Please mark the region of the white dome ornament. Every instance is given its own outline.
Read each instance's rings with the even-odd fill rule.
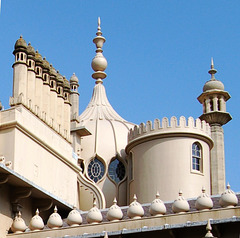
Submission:
[[[160,197],[159,193],[157,191],[156,197],[152,202],[150,206],[149,211],[152,216],[160,216],[165,214],[166,212],[166,207],[162,201],[159,197]]]
[[[103,218],[101,213],[99,209],[98,209],[96,205],[96,201],[94,198],[93,208],[90,209],[87,215],[86,219],[88,223],[92,224],[96,224],[102,222]]]
[[[213,206],[213,202],[210,196],[204,192],[206,191],[204,187],[202,189],[202,194],[198,197],[196,201],[195,206],[197,210],[208,210],[212,208]]]
[[[133,219],[137,219],[141,218],[144,214],[144,211],[140,203],[137,202],[137,198],[135,194],[134,194],[133,198],[133,202],[130,204],[128,209],[127,212],[128,217],[132,218]]]
[[[20,233],[24,232],[27,228],[27,227],[24,220],[23,220],[21,216],[21,212],[19,211],[17,215],[16,215],[12,224],[11,229],[14,233]]]
[[[189,205],[187,201],[182,195],[182,191],[180,189],[179,194],[179,195],[177,199],[173,202],[172,209],[174,213],[181,213],[188,212],[190,209]]]
[[[29,227],[31,231],[38,231],[43,229],[44,227],[44,223],[42,219],[39,215],[39,211],[38,208],[36,211],[36,215],[32,217],[32,218],[29,224]]]
[[[77,226],[81,224],[82,224],[82,217],[80,213],[76,208],[75,206],[72,211],[68,214],[67,220],[67,224],[70,226],[75,227],[73,226]]]
[[[107,219],[110,221],[117,221],[122,219],[123,215],[123,214],[120,208],[117,204],[117,202],[116,198],[114,198],[113,203],[113,204],[109,209],[107,213]]]
[[[238,203],[238,199],[236,195],[230,188],[229,182],[227,185],[227,189],[221,194],[221,197],[219,201],[220,205],[225,208],[225,207],[229,207],[228,208],[236,206]]]
[[[47,225],[48,227],[52,229],[56,229],[62,227],[63,223],[61,216],[57,213],[57,208],[55,205],[54,211],[55,212],[51,214],[48,220]]]

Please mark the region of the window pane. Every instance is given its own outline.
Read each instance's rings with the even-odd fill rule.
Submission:
[[[93,161],[92,159],[88,166],[88,175],[95,183],[99,181],[103,176],[105,171],[104,165],[98,158],[94,158]]]
[[[125,167],[123,163],[116,158],[117,159],[115,159],[110,163],[108,171],[109,177],[117,183],[119,183],[125,176]]]

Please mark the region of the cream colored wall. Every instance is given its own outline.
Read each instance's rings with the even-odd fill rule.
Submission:
[[[72,148],[70,144],[48,126],[22,106],[18,106],[16,109],[14,108],[1,112],[1,123],[8,125],[11,128],[1,131],[0,136],[0,153],[6,157],[6,160],[11,160],[13,163],[13,170],[34,183],[58,197],[73,205],[77,203],[78,196],[77,191],[77,174],[78,172],[77,161],[72,158]]]
[[[93,134],[81,138],[82,141],[78,140],[81,145],[74,139],[75,143],[75,148],[82,148],[80,153],[80,157],[84,159],[85,163],[85,174],[88,178],[87,171],[88,165],[93,157],[96,155],[98,155],[105,166],[105,173],[102,179],[98,183],[97,181],[97,186],[103,191],[106,201],[107,207],[111,206],[115,196],[119,201],[118,202],[122,205],[126,205],[127,190],[125,186],[119,186],[121,187],[120,191],[114,182],[110,181],[108,177],[108,168],[109,164],[113,158],[115,158],[118,153],[124,162],[126,158],[125,148],[127,144],[127,139],[128,129],[134,125],[126,123],[126,124],[117,121],[111,120],[91,120],[86,123],[86,128]],[[121,191],[121,196],[118,195]],[[126,167],[126,174],[127,172],[127,165]],[[78,137],[77,133],[75,136]]]
[[[210,188],[209,147],[207,143],[198,139],[183,137],[172,137],[152,140],[138,145],[132,148],[133,156],[133,180],[130,184],[130,201],[132,200],[133,194],[136,194],[139,202],[144,203],[151,202],[154,198],[154,194],[159,191],[161,199],[165,201],[177,199],[179,189],[183,190],[183,196],[187,198],[198,196],[200,192],[199,188],[205,186],[207,193],[210,193]],[[193,172],[191,163],[192,157],[192,143],[197,142],[201,143],[203,154],[203,167],[202,172],[194,171]]]

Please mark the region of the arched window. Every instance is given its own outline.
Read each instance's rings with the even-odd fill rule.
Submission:
[[[111,161],[110,166],[109,164],[108,174],[111,179],[117,183],[118,183],[124,179],[125,178],[126,170],[124,165],[120,160],[119,162],[118,158],[115,158],[115,159]]]
[[[199,143],[193,143],[192,146],[192,169],[197,171],[201,171],[201,164],[202,152],[201,147]]]
[[[90,178],[91,179],[96,183],[104,176],[105,170],[104,164],[96,157],[95,158],[91,160],[88,166],[88,175]]]
[[[210,99],[210,111],[213,111],[213,99]]]

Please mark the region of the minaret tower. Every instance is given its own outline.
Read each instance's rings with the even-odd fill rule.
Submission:
[[[27,45],[24,39],[23,39],[21,35],[20,38],[16,41],[15,46],[13,53],[15,56],[15,61],[12,67],[13,67],[13,98],[14,100],[13,105],[17,103],[25,103],[27,99],[27,69],[28,71],[27,62]],[[22,96],[22,99],[18,98]]]
[[[70,79],[70,102],[72,106],[71,107],[71,121],[76,121],[79,115],[79,97],[78,86],[79,88],[78,79],[74,72]]]
[[[211,59],[211,68],[208,72],[211,76],[210,80],[206,82],[203,88],[203,93],[198,97],[198,101],[203,105],[203,113],[200,117],[200,119],[205,121],[210,124],[211,128],[211,135],[214,142],[214,146],[211,152],[211,194],[218,194],[223,192],[225,188],[225,166],[224,143],[224,132],[222,126],[227,123],[232,119],[230,114],[226,110],[226,101],[231,98],[227,91],[224,91],[224,87],[223,83],[215,78],[217,71],[214,67],[213,59]]]

